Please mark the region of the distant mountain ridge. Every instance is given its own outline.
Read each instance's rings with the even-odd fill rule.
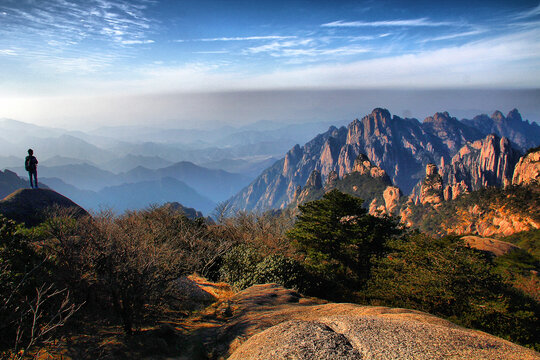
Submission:
[[[486,125],[480,121],[485,115],[469,120],[461,121],[451,116],[446,112],[437,113],[421,122],[416,119],[403,118],[392,116],[388,110],[377,108],[360,120],[356,119],[346,127],[330,127],[328,131],[317,136],[303,146],[296,145],[282,158],[267,169],[249,185],[231,199],[229,204],[231,208],[245,210],[265,210],[273,208],[283,208],[293,200],[297,187],[305,184],[312,171],[319,171],[324,180],[333,170],[341,177],[351,172],[356,158],[362,152],[376,166],[384,170],[394,184],[408,194],[424,176],[424,171],[428,163],[450,163],[452,158],[465,145],[484,138],[486,130],[495,130],[498,136],[506,136],[511,140],[516,139],[517,143],[511,143],[522,153],[529,144],[538,145],[540,136],[536,136],[539,126],[522,120],[517,110],[512,110],[506,118],[499,112],[494,113]]]
[[[249,181],[247,177],[218,169],[210,169],[199,166],[190,162],[183,161],[157,169],[150,169],[140,166],[125,172],[117,174],[104,170],[88,163],[53,166],[40,165],[38,171],[39,178],[60,185],[59,192],[72,191],[70,196],[82,202],[86,207],[91,207],[75,193],[75,189],[67,189],[61,184],[56,181],[50,181],[51,177],[61,179],[63,183],[71,185],[83,191],[91,191],[98,192],[107,187],[152,181],[156,182],[164,178],[171,178],[180,181],[190,187],[191,191],[194,191],[213,203],[225,200],[236,193]],[[11,169],[21,174],[26,173],[22,166]],[[190,206],[198,207],[193,202]],[[180,200],[177,198],[166,201]]]

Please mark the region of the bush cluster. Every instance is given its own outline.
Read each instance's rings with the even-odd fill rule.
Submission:
[[[219,216],[216,224],[190,219],[169,207],[154,207],[117,216],[109,212],[103,212],[92,217],[75,219],[68,214],[56,213],[39,227],[24,229],[0,217],[0,350],[6,354],[38,343],[40,339],[28,335],[33,328],[49,329],[48,336],[81,306],[86,320],[90,314],[121,324],[127,335],[155,318],[150,317],[164,309],[178,309],[182,307],[177,280],[182,275],[198,273],[212,280],[225,280],[239,291],[255,284],[276,283],[309,295],[334,300],[410,308],[429,312],[469,327],[477,328],[525,345],[539,348],[537,331],[539,315],[538,299],[527,295],[537,293],[538,282],[526,274],[538,270],[537,233],[516,237],[513,241],[526,244],[530,253],[521,252],[498,258],[468,248],[456,237],[437,239],[415,232],[405,232],[393,218],[369,216],[360,199],[343,193],[336,189],[325,194],[322,199],[300,205],[297,217],[289,210],[257,214],[240,212],[228,217]],[[42,304],[39,325],[31,321],[32,309],[19,304],[34,304],[48,294],[51,300]],[[509,194],[520,198],[524,195],[514,188]]]

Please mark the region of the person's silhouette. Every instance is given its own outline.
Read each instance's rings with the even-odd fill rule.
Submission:
[[[33,150],[29,148],[28,153],[30,155],[28,155],[25,160],[25,169],[28,171],[30,180],[30,184],[31,188],[38,188],[37,169],[38,160],[37,159],[33,154]],[[34,179],[34,184],[33,182]]]

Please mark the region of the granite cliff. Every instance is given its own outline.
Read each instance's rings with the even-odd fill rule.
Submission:
[[[313,170],[319,171],[323,184],[330,175],[342,178],[354,170],[356,160],[359,154],[365,154],[368,161],[385,172],[393,185],[400,188],[408,195],[424,176],[424,170],[427,164],[452,164],[452,159],[465,147],[469,147],[471,155],[463,154],[472,163],[480,159],[485,169],[476,181],[480,184],[497,185],[497,181],[507,184],[517,158],[518,151],[512,148],[510,141],[517,141],[516,146],[520,151],[525,146],[539,142],[540,136],[535,138],[530,135],[536,133],[538,126],[522,120],[518,112],[514,110],[505,118],[499,111],[490,118],[485,114],[470,120],[458,120],[445,112],[437,113],[421,122],[415,119],[392,116],[388,110],[377,108],[361,119],[354,120],[346,127],[330,127],[328,131],[319,135],[303,146],[296,145],[281,159],[275,163],[230,200],[231,208],[242,210],[265,210],[273,208],[284,208],[298,196],[298,186],[304,186]],[[468,169],[460,169],[457,165],[455,171],[444,176],[456,178],[456,184],[460,184],[459,176],[471,173]],[[486,131],[495,132],[497,136],[486,136]],[[472,190],[477,185],[474,181],[469,186]],[[489,119],[489,124],[485,125],[482,119]],[[509,136],[502,141],[498,136]],[[480,149],[476,149],[477,144],[481,144]]]
[[[311,173],[304,187],[298,186],[292,201],[288,206],[293,208],[308,201],[317,200],[321,198],[327,192],[333,189],[358,197],[364,200],[364,206],[369,209],[370,214],[381,214],[396,215],[399,208],[400,201],[402,194],[399,188],[393,186],[386,172],[379,167],[372,164],[364,154],[359,154],[353,165],[352,172],[345,174],[341,179],[336,171],[331,171],[327,177],[326,182],[323,187],[323,185],[320,171],[315,170]]]
[[[478,190],[486,186],[505,187],[511,184],[514,169],[519,159],[520,155],[519,151],[513,148],[509,140],[504,137],[500,138],[492,133],[485,138],[474,142],[465,144],[452,159],[449,165],[445,166],[442,164],[441,169],[444,186],[444,197],[446,200],[455,198],[462,193]]]
[[[512,185],[522,185],[535,184],[540,185],[540,148],[535,148],[530,151],[524,156],[520,159],[514,170],[512,181]]]

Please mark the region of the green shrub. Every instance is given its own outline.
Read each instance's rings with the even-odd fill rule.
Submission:
[[[275,254],[267,257],[261,262],[257,264],[252,279],[253,284],[276,283],[288,288],[303,292],[309,290],[309,283],[308,276],[305,270],[298,261],[279,254]]]
[[[265,257],[255,248],[245,245],[239,245],[232,249],[224,258],[220,271],[222,280],[228,282],[237,290],[241,290],[256,284],[274,283],[303,292],[307,290],[309,285],[308,276],[305,270],[299,262],[293,259],[284,256],[280,254],[275,254]]]
[[[416,309],[447,318],[464,326],[479,329],[524,345],[538,348],[540,344],[537,330],[540,313],[538,303],[509,285],[496,272],[490,258],[481,252],[464,246],[460,239],[453,237],[434,239],[422,234],[415,234],[391,243],[392,251],[386,256],[377,261],[367,288],[365,295],[373,304]]]

